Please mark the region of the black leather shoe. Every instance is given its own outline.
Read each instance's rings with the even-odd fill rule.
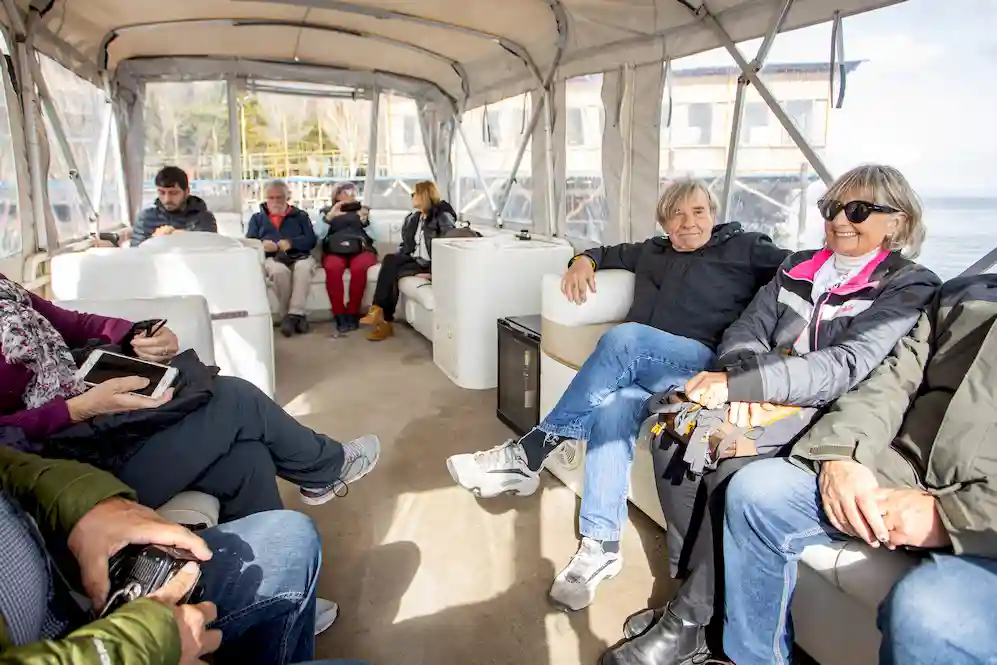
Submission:
[[[705,632],[702,626],[687,625],[669,611],[665,611],[657,621],[641,635],[629,640],[605,653],[600,660],[600,665],[691,665],[698,658],[704,660],[710,656],[705,641]]]
[[[297,334],[308,334],[310,331],[310,324],[305,315],[296,315],[295,320],[295,326]]]
[[[282,321],[280,328],[281,334],[285,337],[291,337],[295,334],[296,328],[296,324],[294,316],[290,315],[286,315]]]
[[[359,330],[360,325],[359,320],[360,319],[359,315],[353,314],[345,314],[344,317],[344,321],[347,327],[347,331],[354,331]]]
[[[628,640],[643,634],[653,625],[658,622],[666,610],[663,608],[649,608],[634,614],[626,619],[623,629],[624,638]]]

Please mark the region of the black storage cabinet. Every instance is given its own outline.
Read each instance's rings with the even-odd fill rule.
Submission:
[[[540,315],[498,319],[498,366],[497,417],[521,436],[539,423],[540,409],[539,395],[540,385]]]

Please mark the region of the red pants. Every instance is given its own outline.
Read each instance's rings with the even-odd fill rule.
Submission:
[[[325,273],[326,286],[331,305],[333,315],[354,314],[359,314],[360,308],[367,282],[367,272],[369,268],[377,263],[377,255],[366,251],[351,257],[336,255],[324,255],[322,262]],[[344,296],[343,273],[348,268],[350,272],[349,297],[348,303],[344,304]]]

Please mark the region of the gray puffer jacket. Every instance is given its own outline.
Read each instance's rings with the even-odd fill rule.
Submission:
[[[726,330],[718,354],[718,366],[728,372],[729,399],[733,402],[765,402],[806,407],[825,407],[868,376],[912,328],[937,291],[940,281],[934,273],[896,253],[882,252],[851,280],[812,300],[813,283],[819,269],[833,256],[827,249],[798,252],[788,257],[770,283],[761,289],[740,318]]]
[[[213,214],[209,211],[205,202],[197,196],[188,196],[183,208],[176,211],[167,211],[158,200],[150,207],[142,210],[135,222],[130,244],[135,247],[154,235],[156,229],[163,226],[171,226],[176,229],[187,231],[217,232],[217,223]]]

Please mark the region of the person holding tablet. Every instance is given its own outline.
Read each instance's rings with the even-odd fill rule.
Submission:
[[[367,435],[345,445],[300,424],[254,385],[236,377],[212,376],[204,403],[166,427],[146,435],[154,418],[145,419],[141,433],[81,449],[78,456],[110,472],[135,489],[139,502],[156,509],[181,491],[196,490],[218,497],[222,522],[283,507],[274,476],[279,476],[299,486],[301,500],[308,505],[321,505],[344,493],[342,487],[364,477],[378,461],[380,446],[377,436]],[[51,456],[51,441],[61,431],[107,414],[125,414],[145,409],[167,410],[174,395],[171,387],[155,398],[137,393],[150,389],[148,377],[120,376],[87,388],[70,349],[80,349],[94,342],[122,346],[122,351],[140,360],[166,365],[179,353],[177,336],[165,325],[144,328],[130,321],[63,310],[0,274],[0,414],[0,424],[21,428],[30,442],[28,452]]]

